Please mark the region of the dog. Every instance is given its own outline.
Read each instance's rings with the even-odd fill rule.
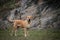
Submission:
[[[24,33],[25,38],[28,34],[27,29],[28,27],[29,29],[31,21],[32,17],[33,16],[27,16],[25,20],[20,20],[22,19],[18,20],[13,20],[9,19],[9,16],[8,19],[10,22],[13,22],[13,26],[12,33],[14,32],[15,34],[13,35],[17,36],[16,32],[17,34],[17,28],[21,27],[22,29],[23,27]]]

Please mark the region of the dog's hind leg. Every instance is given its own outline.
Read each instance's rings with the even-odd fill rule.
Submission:
[[[14,22],[13,26],[11,35],[17,36],[16,31],[17,33],[17,27]]]
[[[14,35],[17,36],[17,28],[16,24],[13,25]]]

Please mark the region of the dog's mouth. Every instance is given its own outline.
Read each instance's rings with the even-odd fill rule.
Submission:
[[[30,24],[31,19],[28,19],[28,23]]]

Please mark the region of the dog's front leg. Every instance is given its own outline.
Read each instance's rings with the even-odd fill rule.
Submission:
[[[27,30],[28,29],[24,28],[24,36],[27,37]]]

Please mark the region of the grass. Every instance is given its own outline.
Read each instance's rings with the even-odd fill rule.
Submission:
[[[60,40],[60,30],[47,29],[39,30],[40,29],[30,30],[29,31],[30,36],[26,37],[26,39],[23,35],[23,30],[19,29],[17,33],[19,35],[15,36],[10,36],[10,32],[7,30],[3,31],[5,30],[0,30],[0,40]]]

